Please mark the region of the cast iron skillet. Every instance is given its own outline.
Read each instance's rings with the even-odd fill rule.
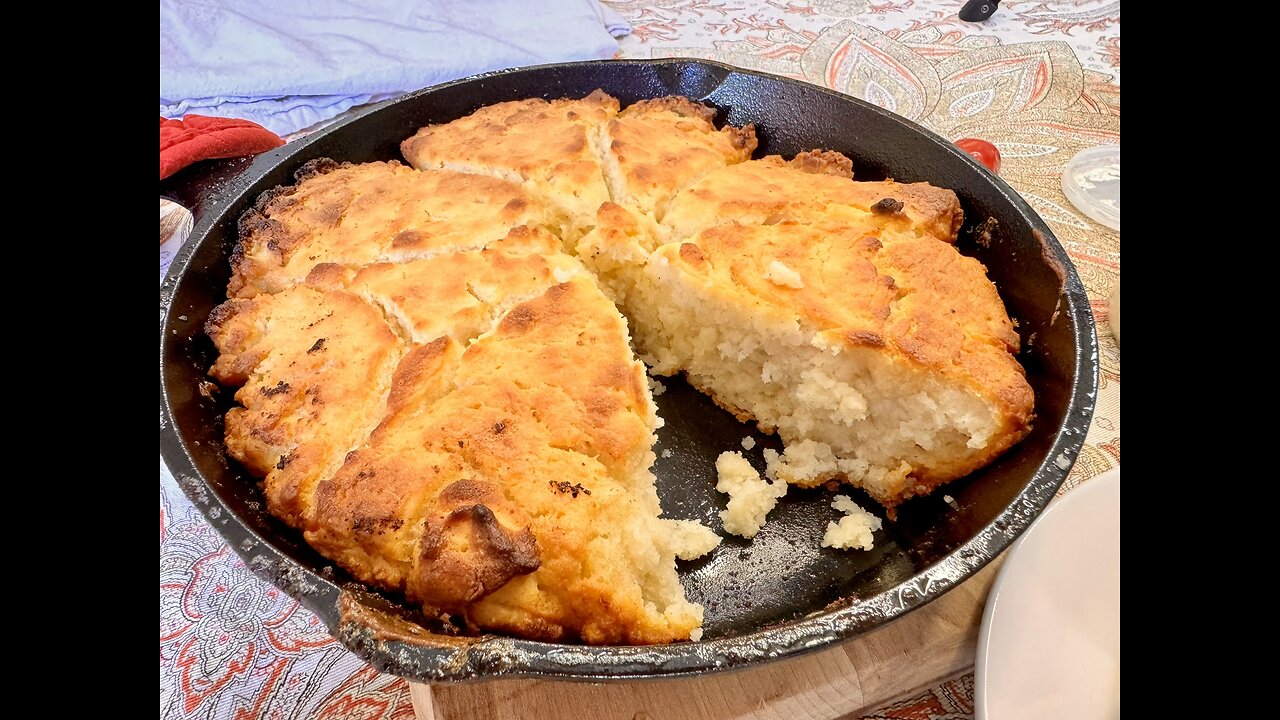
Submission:
[[[180,486],[249,565],[313,610],[345,645],[383,671],[424,682],[522,676],[592,679],[674,676],[744,666],[814,650],[870,630],[935,599],[992,560],[1034,520],[1061,485],[1085,438],[1097,386],[1096,335],[1084,288],[1052,231],[1013,190],[947,141],[881,108],[815,86],[704,61],[676,59],[559,64],[494,73],[430,88],[371,109],[338,125],[221,172],[182,172],[193,186],[175,182],[160,189],[194,209],[198,223],[160,290],[160,449]],[[953,483],[935,496],[909,501],[869,553],[827,550],[819,546],[826,524],[836,517],[827,490],[792,490],[753,542],[730,536],[709,557],[681,565],[680,576],[691,600],[706,605],[704,640],[656,647],[584,647],[494,637],[458,638],[433,632],[398,598],[357,584],[309,548],[299,534],[267,515],[257,482],[224,456],[222,418],[232,395],[205,382],[216,353],[201,328],[211,309],[224,300],[237,219],[261,192],[286,183],[301,164],[318,156],[356,162],[399,158],[398,143],[424,124],[449,121],[496,102],[533,97],[582,97],[599,87],[627,103],[667,95],[684,95],[718,107],[720,122],[757,125],[761,155],[827,147],[852,157],[858,178],[925,181],[957,191],[968,219],[958,247],[985,263],[1023,337],[1023,361],[1036,394],[1036,420],[1032,434],[991,466]],[[676,378],[657,402],[665,421],[658,449],[673,451],[655,465],[663,508],[668,517],[695,518],[717,529],[725,497],[714,491],[714,459],[752,434],[758,444],[748,457],[762,471],[761,448],[781,445],[734,419]],[[988,217],[999,221],[989,240],[978,243],[973,228]],[[879,507],[856,491],[860,505]],[[944,503],[943,492],[955,498],[956,508]]]

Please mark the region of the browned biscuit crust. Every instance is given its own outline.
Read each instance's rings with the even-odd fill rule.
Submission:
[[[240,220],[240,240],[232,256],[233,275],[228,288],[229,297],[251,297],[259,293],[274,293],[303,280],[318,263],[361,264],[383,261],[398,262],[454,250],[482,248],[506,236],[512,228],[520,226],[540,227],[555,224],[545,207],[516,185],[490,177],[452,172],[418,172],[397,162],[353,164],[321,160],[306,164],[298,173],[296,186],[267,192]]]
[[[206,328],[221,354],[210,375],[239,391],[227,419],[227,452],[263,481],[270,511],[301,531],[312,546],[366,583],[400,593],[433,615],[463,616],[472,627],[539,639],[635,644],[680,641],[701,623],[701,609],[684,600],[649,469],[657,419],[641,365],[631,354],[627,324],[599,286],[621,301],[627,288],[608,273],[657,258],[768,313],[790,313],[850,352],[874,352],[971,388],[1005,410],[1005,426],[996,441],[957,464],[921,467],[896,494],[877,498],[888,507],[984,464],[1027,432],[1033,399],[1016,360],[1018,338],[982,266],[951,248],[963,218],[955,193],[922,184],[852,182],[852,161],[831,150],[749,160],[758,145],[753,126],[716,128],[716,109],[679,97],[642,101],[625,109],[599,90],[580,100],[525,100],[486,107],[450,123],[423,128],[401,145],[409,164],[310,162],[298,171],[295,185],[265,193],[241,220],[228,301],[213,312]],[[783,286],[767,277],[775,260],[804,276],[803,287]]]

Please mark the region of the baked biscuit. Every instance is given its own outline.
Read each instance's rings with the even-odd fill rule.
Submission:
[[[605,160],[605,177],[608,182],[612,201],[661,220],[672,197],[682,189],[711,172],[749,159],[758,145],[753,126],[715,128],[715,110],[678,96],[638,102],[624,110],[609,122],[601,141]]]
[[[485,106],[468,116],[449,123],[425,126],[400,145],[403,156],[417,169],[441,169],[495,176],[517,184],[569,213],[571,227],[576,220],[591,217],[600,204],[610,199],[601,168],[601,133],[606,123],[618,114],[618,100],[598,90],[581,100],[560,99],[551,101],[536,98]]]
[[[261,292],[274,293],[304,280],[314,266],[324,263],[361,264],[386,261],[399,262],[460,249],[478,249],[504,237],[513,228],[554,226],[558,220],[540,203],[516,185],[486,176],[448,172],[418,172],[397,162],[352,164],[321,160],[306,163],[296,174],[296,185],[266,193],[240,220],[240,240],[232,256],[233,275],[227,292],[232,297],[250,297]]]
[[[665,240],[685,239],[704,229],[721,224],[771,224],[788,220],[805,223],[873,222],[883,228],[923,233],[953,244],[964,217],[954,192],[922,183],[854,182],[850,160],[832,151],[803,152],[789,162],[775,155],[720,169],[701,178],[678,196],[663,221]]]
[[[637,350],[657,374],[685,373],[690,382],[738,417],[779,433],[788,451],[770,464],[772,476],[809,487],[834,478],[862,487],[892,514],[899,503],[985,465],[1030,431],[1033,397],[1016,357],[1020,341],[982,264],[957,252],[952,245],[964,217],[955,193],[922,183],[854,182],[851,163],[839,153],[814,151],[786,161],[776,155],[713,170],[675,194],[660,222],[617,203],[601,206],[595,228],[577,243],[577,252],[632,323]]]
[[[662,245],[651,255],[627,300],[637,342],[660,374],[683,370],[690,382],[742,419],[755,419],[763,430],[778,432],[788,451],[772,468],[777,478],[807,486],[838,478],[862,488],[891,511],[904,500],[984,466],[1027,433],[1034,401],[1016,357],[1018,338],[982,265],[932,236],[887,232],[873,223],[824,226],[785,221],[769,225],[719,225],[684,241]]]
[[[630,351],[626,323],[578,262],[556,251],[558,239],[520,227],[491,247],[400,263],[316,266],[305,282],[275,294],[230,300],[216,311],[207,328],[223,354],[211,372],[224,384],[247,382],[227,420],[228,452],[255,474],[264,476],[270,510],[304,532],[307,542],[365,583],[398,592],[433,615],[465,618],[470,626],[537,638],[605,643],[657,643],[685,639],[701,624],[701,607],[685,601],[675,570],[676,556],[695,557],[715,546],[703,532],[661,518],[651,468],[657,419],[641,366]]]
[[[424,128],[401,145],[410,164],[309,162],[293,187],[267,193],[243,219],[227,302],[215,310],[206,327],[220,353],[210,375],[239,391],[226,419],[227,452],[263,481],[270,511],[303,532],[308,543],[365,583],[400,594],[432,616],[464,620],[468,627],[545,640],[637,644],[670,642],[699,636],[703,608],[685,599],[674,565],[712,550],[719,538],[695,522],[662,519],[651,468],[658,417],[620,307],[629,319],[637,349],[657,373],[681,372],[723,407],[782,436],[786,453],[765,452],[770,478],[805,485],[840,479],[863,488],[891,513],[902,501],[983,466],[1026,434],[1032,418],[1032,393],[1015,358],[1019,339],[984,268],[952,247],[963,218],[955,193],[921,183],[857,182],[849,158],[827,150],[750,160],[757,143],[753,128],[715,127],[714,110],[680,97],[643,101],[620,111],[618,101],[599,91],[581,100],[527,100],[489,106],[453,122]]]
[[[443,253],[429,258],[396,263],[384,262],[361,265],[320,264],[311,270],[306,281],[309,286],[347,289],[380,309],[398,333],[413,343],[427,343],[447,334],[463,344],[487,331],[512,305],[542,293],[546,288],[586,271],[577,260],[559,251],[560,240],[549,233],[521,226],[482,250]]]
[[[227,411],[225,437],[228,454],[256,476],[262,477],[269,510],[290,525],[299,528],[312,513],[315,484],[336,470],[346,453],[364,439],[381,418],[388,387],[405,345],[384,321],[381,312],[350,293],[294,286],[273,295],[263,295],[250,299],[233,299],[214,309],[205,328],[221,354],[209,373],[223,385],[240,386],[234,397],[240,406]]]
[[[685,601],[675,571],[676,548],[669,540],[649,471],[657,419],[644,382],[644,368],[631,357],[624,320],[585,274],[511,308],[492,329],[465,347],[450,336],[413,349],[393,380],[385,419],[333,477],[319,483],[316,518],[305,535],[311,544],[365,581],[401,592],[433,614],[465,616],[471,625],[546,640],[579,639],[595,643],[651,643],[685,639],[701,622],[701,608]]]

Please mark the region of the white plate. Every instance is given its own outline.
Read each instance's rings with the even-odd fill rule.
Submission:
[[[1022,720],[1026,718],[1086,720],[1120,718],[1120,475],[1118,467],[1084,483],[1051,506],[1010,551],[988,597],[980,633],[975,679],[977,720]]]
[[[1063,171],[1061,185],[1064,194],[1077,208],[1094,220],[1116,231],[1120,231],[1120,145],[1103,145],[1081,151],[1069,161]]]

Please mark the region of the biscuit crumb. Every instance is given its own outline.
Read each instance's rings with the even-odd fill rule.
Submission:
[[[829,522],[820,546],[842,549],[860,549],[868,551],[874,548],[874,532],[882,528],[882,520],[859,506],[848,496],[838,495],[833,498],[832,507],[847,514],[837,522]]]
[[[770,483],[760,477],[754,468],[740,453],[729,451],[721,454],[716,463],[718,478],[716,489],[730,496],[726,510],[720,512],[725,531],[750,539],[756,535],[765,522],[768,514],[776,505],[779,499],[786,494],[788,487],[784,482]]]
[[[666,386],[661,382],[650,376],[645,376],[652,396],[655,397],[662,395],[666,390]]]
[[[676,520],[664,519],[668,529],[667,536],[671,544],[672,551],[679,559],[687,561],[697,559],[711,552],[721,543],[722,539],[716,532],[695,520]]]

